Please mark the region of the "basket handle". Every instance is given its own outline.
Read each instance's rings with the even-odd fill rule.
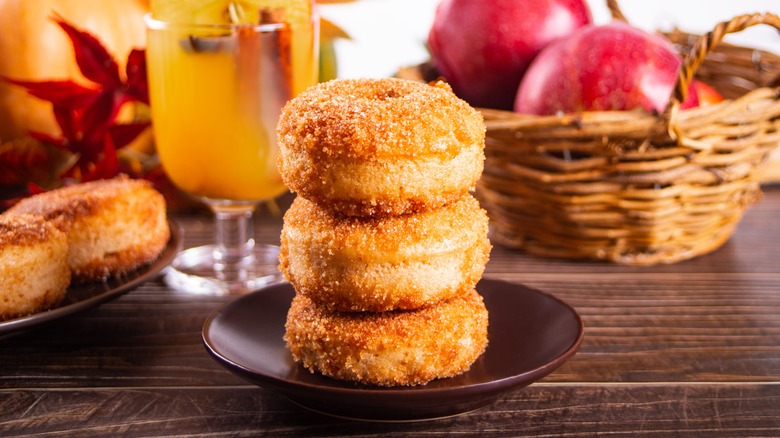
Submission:
[[[607,0],[607,5],[611,13],[613,19],[628,22],[627,18],[625,16],[622,12],[617,1],[618,0]]]
[[[686,100],[690,84],[698,68],[704,61],[707,56],[722,40],[725,35],[741,31],[753,26],[761,24],[771,25],[780,31],[780,17],[769,12],[741,15],[717,24],[712,31],[700,36],[694,43],[690,51],[683,60],[678,75],[674,92],[669,104],[670,108],[676,100],[677,104]],[[620,8],[617,0],[605,0],[613,19],[629,22]]]
[[[712,31],[702,35],[695,41],[690,51],[684,59],[679,71],[673,98],[679,102],[683,102],[687,96],[689,86],[697,69],[704,61],[707,56],[721,41],[725,35],[741,31],[753,26],[763,24],[770,25],[780,31],[780,16],[766,12],[741,15],[717,24]]]

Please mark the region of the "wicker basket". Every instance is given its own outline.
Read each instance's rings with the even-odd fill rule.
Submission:
[[[487,127],[485,170],[476,190],[492,221],[491,239],[499,245],[520,249],[536,255],[576,259],[594,259],[632,265],[646,265],[677,262],[715,250],[729,238],[746,208],[761,196],[757,170],[780,141],[780,88],[780,58],[773,54],[719,43],[724,35],[758,24],[768,24],[780,29],[780,18],[769,13],[740,16],[716,26],[712,32],[696,38],[678,31],[668,34],[685,56],[672,102],[663,115],[638,111],[587,112],[560,116],[531,116],[482,108]],[[694,73],[729,99],[722,103],[685,110],[678,109]]]

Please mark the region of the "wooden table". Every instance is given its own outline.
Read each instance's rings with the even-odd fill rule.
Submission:
[[[413,423],[368,423],[336,419],[306,411],[272,392],[253,386],[222,368],[206,352],[200,338],[203,318],[230,298],[188,296],[168,290],[161,281],[153,281],[113,301],[0,342],[0,436],[155,436],[168,435],[289,436],[293,435],[356,436],[375,434],[394,436],[474,435],[478,432],[492,436],[629,435],[662,435],[683,432],[687,436],[780,436],[780,187],[767,188],[764,198],[748,211],[734,237],[722,248],[709,255],[675,265],[637,268],[595,263],[545,260],[495,247],[485,275],[526,284],[554,294],[574,306],[585,320],[586,332],[580,351],[564,366],[535,385],[509,393],[486,409],[451,418]],[[176,217],[186,231],[185,246],[209,242],[212,224],[206,214]],[[281,218],[258,222],[258,241],[277,243]]]

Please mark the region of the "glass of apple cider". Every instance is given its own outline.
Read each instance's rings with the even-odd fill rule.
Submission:
[[[216,244],[183,250],[170,267],[166,279],[169,285],[179,290],[205,294],[240,294],[282,280],[278,268],[278,247],[254,244],[251,220],[257,205],[286,192],[276,166],[278,152],[275,129],[282,106],[296,94],[317,81],[318,19],[312,11],[301,18],[300,11],[289,15],[285,9],[257,6],[265,0],[235,1],[205,1],[213,10],[196,7],[191,15],[181,11],[182,2],[158,0],[161,19],[152,2],[152,13],[146,16],[147,36],[146,54],[153,127],[157,152],[168,177],[183,191],[201,198],[215,214]],[[173,3],[179,7],[165,9]]]

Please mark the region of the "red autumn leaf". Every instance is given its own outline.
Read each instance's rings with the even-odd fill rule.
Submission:
[[[27,188],[28,186],[28,192],[32,195],[38,194],[42,193],[46,191],[45,189],[33,183],[28,183]]]
[[[116,148],[121,148],[129,144],[136,138],[146,129],[150,126],[150,122],[137,122],[139,123],[118,124],[109,128],[109,132],[112,140]]]
[[[60,16],[55,13],[52,18],[66,33],[71,40],[73,44],[76,61],[83,75],[88,79],[105,87],[115,88],[121,86],[121,79],[119,75],[119,68],[117,63],[107,49],[102,45],[98,39],[88,32],[76,28],[67,22]]]
[[[103,91],[98,97],[89,107],[85,109],[81,115],[80,123],[82,138],[82,143],[87,144],[101,143],[109,127],[113,124],[119,109],[116,100],[119,96],[112,92]]]
[[[144,50],[132,50],[128,57],[127,67],[128,81],[124,84],[119,76],[117,64],[99,40],[87,32],[77,29],[56,14],[52,19],[66,32],[73,45],[78,65],[85,77],[95,82],[100,88],[90,88],[79,85],[71,81],[23,81],[10,79],[10,81],[26,88],[32,94],[42,99],[52,102],[55,118],[62,131],[63,138],[52,142],[79,155],[79,165],[95,159],[103,148],[103,142],[110,127],[115,124],[117,115],[124,104],[133,101],[149,102]],[[130,142],[123,140],[122,145]]]
[[[37,140],[50,145],[58,149],[65,151],[69,151],[68,147],[67,142],[64,138],[58,137],[54,137],[44,133],[36,132],[30,132],[30,137]]]
[[[135,49],[131,51],[128,57],[126,69],[127,83],[127,92],[141,102],[149,105],[148,86],[145,50]]]
[[[128,145],[149,126],[149,122],[118,124],[116,119],[121,108],[128,102],[140,102],[149,104],[145,54],[144,50],[132,50],[128,56],[125,82],[120,76],[117,62],[96,37],[75,27],[55,13],[52,18],[68,36],[73,46],[77,64],[84,77],[93,82],[93,87],[81,85],[71,80],[29,81],[0,76],[1,80],[26,88],[30,94],[52,103],[54,117],[61,130],[61,137],[32,131],[27,139],[43,145],[49,152],[64,159],[45,158],[39,151],[27,153],[24,163],[0,156],[0,178],[13,179],[14,185],[0,188],[0,209],[10,205],[21,197],[45,191],[43,187],[52,187],[67,182],[87,181],[116,176],[121,169],[117,149]],[[49,170],[54,169],[53,182],[21,170],[31,167]],[[59,163],[54,168],[52,163]]]
[[[8,82],[26,88],[31,95],[50,102],[54,105],[71,108],[82,108],[88,106],[95,98],[99,91],[95,89],[85,87],[69,80],[65,81],[48,81],[42,82],[21,80],[5,77],[2,78]]]
[[[110,136],[107,135],[104,141],[104,147],[102,156],[99,160],[95,162],[91,170],[83,175],[81,179],[82,182],[90,181],[114,177],[119,173],[119,165],[117,153]]]
[[[61,168],[67,162],[69,154],[63,152],[34,139],[29,137],[16,139],[0,145],[0,186],[19,186],[31,181],[41,185],[49,185],[56,179]]]
[[[65,107],[53,106],[53,113],[58,124],[62,132],[62,138],[56,142],[63,147],[67,147],[68,139],[74,139],[78,138],[80,131],[80,121],[78,116],[78,112]],[[31,135],[36,135],[36,133],[31,133]]]
[[[48,161],[48,156],[42,148],[33,146],[29,143],[24,144],[16,143],[8,143],[0,146],[0,185],[7,186],[23,184],[28,180],[31,172],[43,165]]]

